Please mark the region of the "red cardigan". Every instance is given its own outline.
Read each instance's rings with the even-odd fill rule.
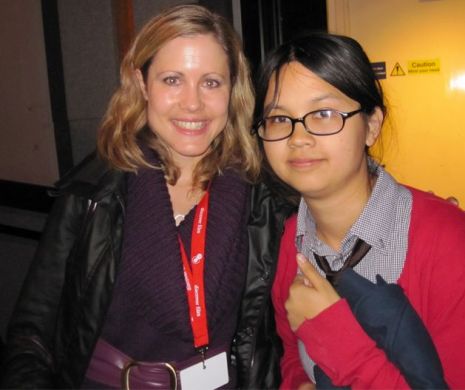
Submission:
[[[458,208],[428,193],[411,189],[413,198],[408,248],[405,264],[398,282],[423,321],[434,342],[443,366],[446,381],[452,389],[465,389],[465,213]],[[287,221],[281,244],[277,272],[272,291],[272,295],[278,332],[284,343],[284,355],[281,361],[282,384],[280,389],[293,389],[310,380],[301,366],[297,346],[297,338],[302,340],[310,356],[330,377],[336,386],[346,385],[355,388],[410,388],[399,371],[367,335],[355,319],[346,300],[342,299],[312,319],[304,322],[294,334],[288,324],[284,304],[288,296],[288,291],[297,271],[295,240],[296,228],[296,215]]]

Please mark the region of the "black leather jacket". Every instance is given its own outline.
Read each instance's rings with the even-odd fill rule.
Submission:
[[[241,307],[240,319],[235,341],[235,352],[238,364],[238,382],[243,389],[275,389],[279,387],[280,375],[279,360],[282,354],[282,345],[275,329],[274,313],[271,301],[271,288],[275,276],[280,242],[284,227],[284,223],[288,216],[294,211],[294,207],[277,197],[273,196],[268,188],[263,183],[252,188],[251,207],[248,225],[249,243],[249,258],[247,280]]]
[[[93,349],[101,331],[103,320],[109,305],[120,258],[125,204],[126,181],[124,173],[110,170],[94,156],[90,156],[57,184],[57,198],[49,217],[33,262],[20,295],[8,329],[6,354],[2,369],[1,385],[8,388],[78,388],[83,380]],[[277,388],[279,383],[279,359],[281,347],[274,330],[274,323],[269,293],[274,275],[280,239],[284,221],[292,210],[291,206],[275,200],[264,185],[258,185],[252,190],[249,231],[250,255],[247,282],[241,312],[239,327],[233,348],[235,352],[240,384],[242,388],[256,389]]]

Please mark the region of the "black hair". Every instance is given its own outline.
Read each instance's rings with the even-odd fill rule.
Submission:
[[[355,101],[359,103],[364,113],[371,115],[377,106],[386,115],[386,108],[382,88],[372,68],[369,58],[359,43],[350,37],[322,32],[311,32],[295,38],[283,44],[271,52],[261,70],[256,87],[256,103],[254,115],[255,124],[265,117],[277,102],[280,72],[283,67],[291,62],[299,63]],[[272,172],[265,158],[264,171],[264,178],[268,183],[271,176],[273,182],[279,181],[282,188],[284,186],[286,196],[290,194],[295,200],[296,192],[276,177]],[[272,104],[265,108],[264,104],[269,85],[272,78],[276,81]],[[260,146],[263,150],[263,141],[260,141]]]
[[[296,61],[336,88],[352,99],[358,102],[366,114],[372,114],[376,106],[380,107],[382,111],[386,113],[382,88],[372,68],[369,58],[359,43],[350,37],[321,32],[311,32],[285,43],[276,49],[269,55],[265,64],[262,68],[256,88],[256,104],[255,117],[257,121],[263,118],[267,113],[263,111],[265,98],[270,80],[273,76],[276,80],[274,95],[276,99],[279,84],[280,71],[286,64]]]

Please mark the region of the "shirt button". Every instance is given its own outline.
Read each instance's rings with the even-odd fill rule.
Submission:
[[[338,269],[342,266],[344,262],[342,257],[340,256],[336,258],[335,259],[332,263],[333,267],[333,269]]]

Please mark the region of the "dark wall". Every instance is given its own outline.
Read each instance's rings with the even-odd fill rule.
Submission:
[[[245,0],[241,2],[242,12],[242,27],[245,52],[251,62],[253,73],[256,73],[260,65],[265,61],[267,53],[278,45],[303,32],[315,30],[327,31],[327,21],[326,0],[289,1],[279,0]]]

